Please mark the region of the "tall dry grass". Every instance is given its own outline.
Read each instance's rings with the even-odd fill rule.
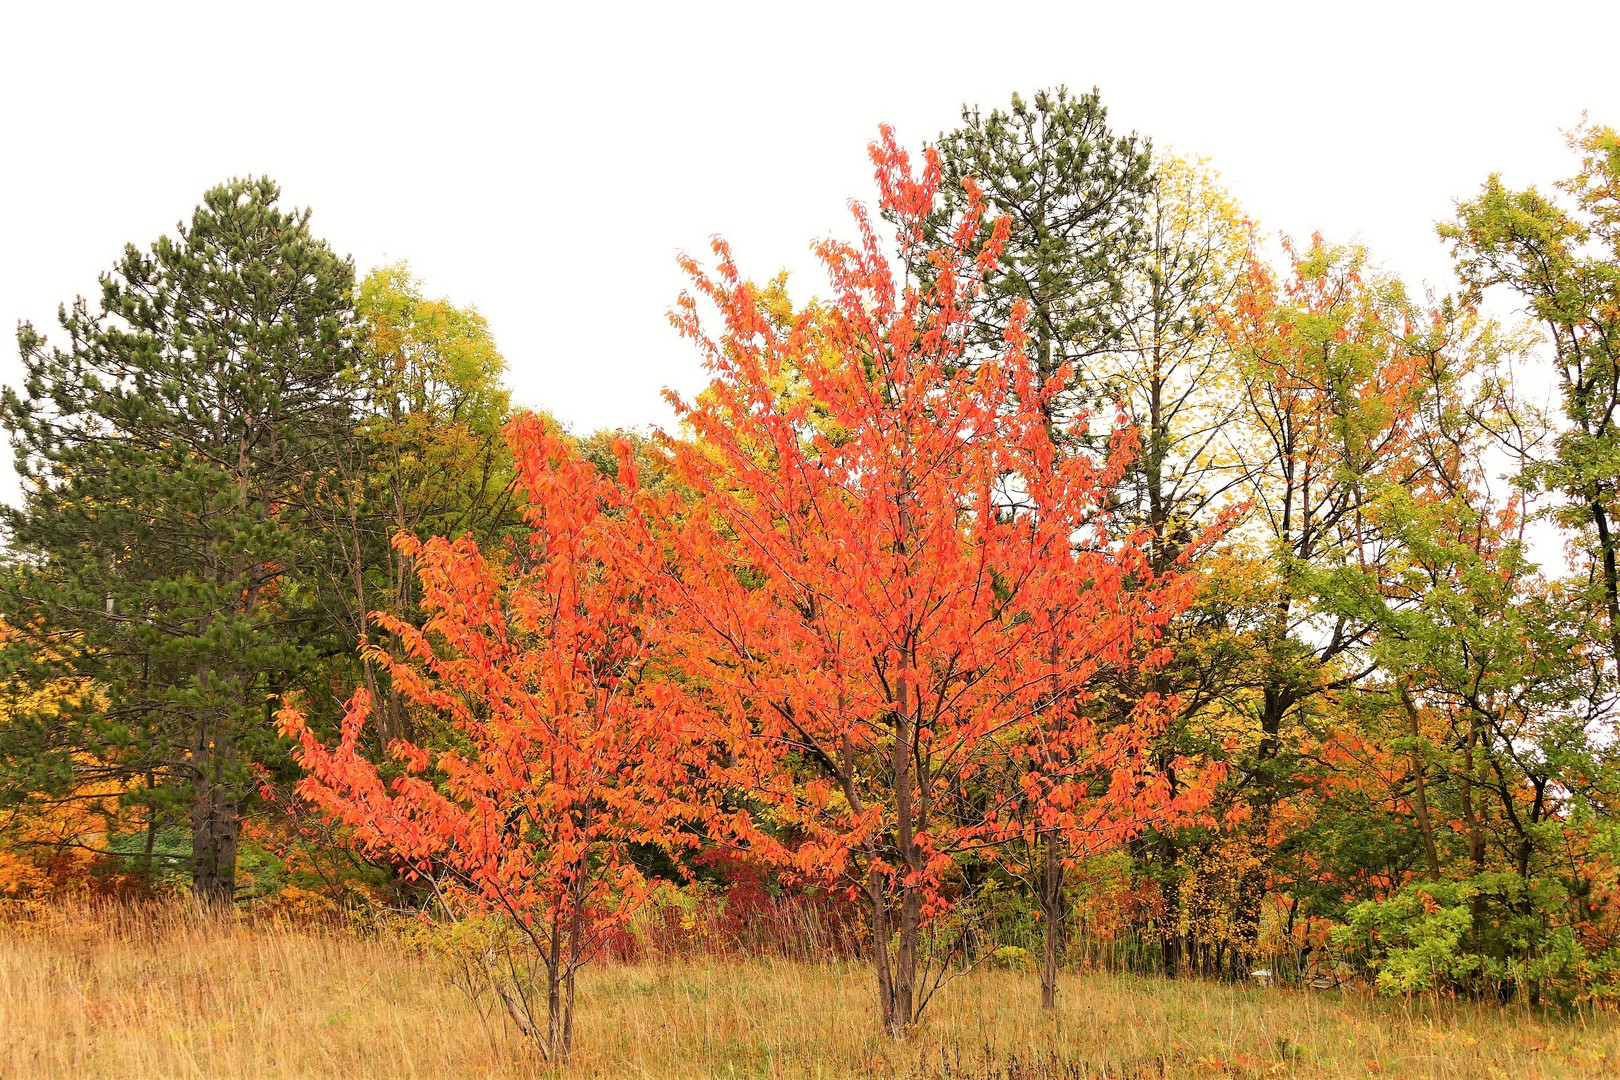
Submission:
[[[1327,994],[1109,976],[1074,976],[1065,982],[1057,1016],[1040,1015],[1033,975],[986,970],[952,984],[911,1042],[896,1046],[877,1036],[869,974],[859,964],[673,960],[591,969],[582,986],[577,1060],[564,1077],[1127,1077],[1131,1076],[1549,1078],[1620,1075],[1620,1022],[1607,1012],[1565,1017],[1431,1000],[1401,1003]],[[448,983],[438,964],[398,935],[292,925],[271,920],[221,922],[174,905],[155,909],[51,910],[0,926],[0,1074],[3,1080],[298,1077],[527,1077],[550,1075],[496,1019],[488,1023]]]

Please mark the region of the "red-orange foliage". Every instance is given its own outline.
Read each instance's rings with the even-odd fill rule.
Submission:
[[[97,900],[134,898],[153,893],[147,876],[131,870],[125,860],[98,852],[119,817],[115,784],[83,785],[73,799],[54,801],[39,800],[8,809],[0,819],[0,900],[62,900],[73,896]]]
[[[951,903],[956,859],[1025,828],[1000,816],[993,782],[1019,742],[1047,745],[1020,782],[1035,797],[1034,830],[1096,824],[1080,786],[1067,781],[1100,761],[1104,777],[1144,741],[1131,731],[1152,709],[1093,724],[1075,716],[1089,682],[1104,666],[1124,664],[1189,599],[1182,583],[1153,580],[1139,537],[1114,533],[1108,502],[1134,448],[1132,433],[1121,425],[1102,460],[1060,453],[1040,405],[1068,373],[1039,386],[1016,318],[1001,356],[967,356],[962,339],[982,276],[1000,255],[1007,223],[981,233],[983,199],[970,183],[970,205],[939,250],[923,250],[923,219],[935,207],[941,173],[932,151],[920,178],[887,129],[871,150],[884,207],[898,223],[903,258],[932,267],[927,284],[899,278],[867,215],[857,207],[860,244],[819,243],[834,295],[785,324],[763,309],[720,240],[714,274],[685,261],[697,291],[720,310],[725,327],[717,338],[703,329],[695,297],[684,296],[675,324],[701,347],[713,381],[693,404],[676,402],[697,440],[674,447],[677,472],[698,500],[676,543],[673,607],[686,619],[689,686],[701,688],[734,764],[733,777],[759,800],[754,845],[800,875],[846,887],[869,904],[883,1020],[895,1034],[910,1026],[945,976],[919,953],[924,925]],[[1128,781],[1116,786],[1117,803],[1127,807],[1142,789]]]
[[[643,900],[647,882],[628,856],[632,843],[673,843],[685,809],[679,798],[686,767],[681,711],[648,673],[664,629],[648,583],[656,570],[629,504],[637,497],[636,477],[623,450],[618,482],[602,476],[539,418],[521,415],[508,429],[532,535],[505,566],[488,561],[471,540],[401,538],[418,567],[428,619],[421,629],[379,613],[375,618],[406,645],[404,662],[374,650],[409,703],[450,720],[463,747],[436,756],[404,740],[389,745],[399,774],[389,780],[357,750],[371,704],[365,691],[355,693],[337,747],[327,748],[293,708],[281,712],[282,728],[299,739],[306,776],[298,792],[353,828],[359,846],[400,862],[429,881],[452,910],[502,914],[525,935],[546,969],[548,1025],[541,1033],[521,984],[497,983],[515,1020],[550,1057],[567,1058],[571,1038],[574,974]]]

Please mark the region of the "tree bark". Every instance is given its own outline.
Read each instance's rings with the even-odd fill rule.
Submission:
[[[1620,663],[1620,570],[1617,566],[1616,545],[1610,530],[1607,513],[1601,499],[1594,497],[1590,504],[1590,511],[1599,539],[1606,611],[1608,615],[1611,653]]]
[[[1055,830],[1046,834],[1043,841],[1043,860],[1040,895],[1040,902],[1043,918],[1043,958],[1041,980],[1041,1005],[1044,1010],[1055,1010],[1057,991],[1057,975],[1066,914],[1063,901],[1064,874],[1060,839]]]
[[[908,888],[902,881],[897,946],[891,985],[892,1005],[888,1019],[888,1033],[898,1039],[904,1036],[914,1019],[915,983],[921,915],[921,897],[914,888]],[[895,773],[896,801],[896,838],[902,865],[901,874],[919,871],[914,832],[915,827],[911,767],[913,744],[913,725],[907,709],[906,685],[903,678],[900,683],[900,706],[896,715],[896,737],[892,760]]]
[[[888,921],[891,907],[887,888],[880,876],[874,879],[874,932],[878,926],[878,915],[882,915],[885,935],[873,943],[879,951],[880,994],[887,982],[883,1013],[887,1034],[896,1039],[904,1037],[915,1019],[915,988],[922,909],[922,894],[899,879],[890,885],[899,889],[899,927],[891,928]],[[895,794],[895,836],[898,860],[897,876],[902,878],[922,871],[921,858],[916,844],[917,810],[912,782],[912,759],[915,747],[915,724],[909,710],[910,702],[906,680],[900,678],[893,715],[894,743],[891,755]],[[892,930],[897,940],[892,967],[887,956],[887,936]]]
[[[1181,884],[1175,873],[1177,853],[1174,841],[1167,833],[1161,833],[1159,858],[1164,871],[1161,887],[1164,911],[1160,932],[1161,958],[1163,973],[1168,979],[1179,978],[1187,949],[1185,938],[1181,931]]]
[[[1422,836],[1430,879],[1436,881],[1440,880],[1440,868],[1435,837],[1426,796],[1425,764],[1417,744],[1421,736],[1418,712],[1408,683],[1402,682],[1400,690],[1401,699],[1407,714],[1410,734],[1414,741],[1411,758],[1414,780],[1414,809]]]
[[[871,869],[867,877],[867,888],[872,920],[872,954],[878,986],[881,1020],[885,1031],[894,1034],[897,1026],[893,969],[889,955],[889,945],[892,935],[886,889],[879,871]],[[905,1020],[897,1022],[903,1031]]]
[[[209,907],[225,907],[234,902],[237,853],[241,824],[237,795],[228,775],[235,765],[235,747],[223,732],[210,733],[205,729],[194,752],[194,790],[191,815],[193,850],[193,885],[196,896]]]
[[[155,842],[158,825],[158,807],[154,800],[148,809],[148,816],[144,833],[143,849],[140,865],[142,879],[149,888],[154,882],[154,862]],[[149,771],[146,777],[146,788],[149,793],[155,789],[155,783],[153,773]]]

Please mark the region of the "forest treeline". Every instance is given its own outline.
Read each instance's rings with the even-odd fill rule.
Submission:
[[[1548,192],[1486,180],[1438,229],[1457,270],[1445,296],[1414,293],[1355,245],[1273,239],[1255,226],[1209,167],[1111,129],[1098,96],[1054,91],[964,116],[915,158],[885,130],[873,145],[878,217],[857,209],[855,240],[817,243],[829,284],[814,299],[739,269],[725,245],[683,263],[691,285],[670,316],[710,374],[672,432],[577,435],[509,401],[504,361],[477,311],[428,297],[404,264],[358,276],[263,179],[222,184],[170,238],[126,250],[95,296],[64,307],[54,338],[19,328],[24,377],[3,396],[22,494],[4,518],[0,888],[14,896],[183,889],[216,904],[292,895],[406,908],[453,920],[463,953],[545,1053],[567,1056],[577,967],[631,942],[638,913],[661,904],[802,903],[852,928],[873,968],[885,1028],[902,1034],[955,975],[983,961],[1033,964],[1050,1007],[1061,967],[1088,958],[1174,976],[1366,975],[1384,990],[1571,1001],[1620,991],[1614,718],[1620,653],[1620,135],[1592,124],[1572,131],[1570,177]]]

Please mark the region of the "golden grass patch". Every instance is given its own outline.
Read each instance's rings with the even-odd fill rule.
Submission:
[[[1569,1017],[1445,1001],[1384,1001],[1349,995],[1099,975],[1068,977],[1056,1016],[1041,1015],[1034,976],[985,970],[951,984],[913,1039],[897,1046],[877,1034],[871,979],[862,965],[815,965],[767,961],[673,961],[627,967],[595,966],[582,981],[576,1060],[563,1077],[997,1077],[1304,1077],[1550,1078],[1620,1076],[1620,1018],[1606,1012]],[[551,1075],[495,1016],[487,1020],[449,983],[436,961],[395,936],[267,922],[219,922],[175,907],[161,911],[50,912],[0,925],[0,1076],[3,1080],[310,1077],[331,1078],[509,1078]]]

